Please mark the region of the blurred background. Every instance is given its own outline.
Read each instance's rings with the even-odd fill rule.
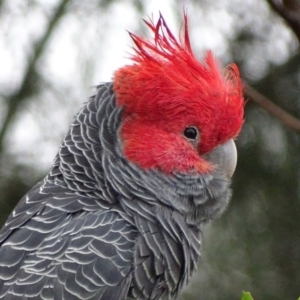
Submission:
[[[224,65],[233,61],[238,64],[245,82],[246,106],[245,124],[237,142],[239,157],[237,170],[233,178],[234,195],[229,208],[222,217],[204,228],[204,241],[203,254],[197,274],[180,296],[181,300],[227,300],[239,299],[243,290],[251,291],[254,299],[297,299],[300,295],[300,124],[300,54],[299,50],[300,30],[300,0],[166,0],[162,1],[122,0],[0,0],[0,221],[2,225],[15,205],[28,190],[47,173],[61,141],[74,115],[93,92],[96,84],[111,80],[114,70],[128,62],[127,58],[131,50],[132,42],[126,30],[140,34],[149,35],[143,26],[142,18],[152,17],[156,20],[160,10],[173,32],[177,34],[182,24],[183,6],[188,11],[191,41],[194,51],[200,59],[204,50],[211,49]]]

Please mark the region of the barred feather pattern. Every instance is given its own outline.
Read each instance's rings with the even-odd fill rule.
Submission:
[[[99,85],[96,95],[87,102],[76,117],[58,152],[51,170],[43,182],[39,183],[22,198],[0,232],[0,299],[11,300],[39,299],[50,300],[55,299],[118,300],[135,299],[142,300],[175,299],[182,286],[187,283],[191,275],[195,271],[201,248],[201,224],[219,215],[226,207],[230,196],[229,181],[220,173],[201,175],[197,173],[167,175],[157,170],[143,170],[125,158],[122,149],[122,141],[119,134],[122,121],[122,108],[117,107],[112,83]]]

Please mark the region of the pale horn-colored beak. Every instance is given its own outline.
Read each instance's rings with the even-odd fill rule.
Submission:
[[[213,166],[222,171],[230,178],[231,178],[235,170],[237,162],[237,150],[234,142],[231,138],[230,140],[214,149],[214,150],[204,156],[204,158],[213,164]]]

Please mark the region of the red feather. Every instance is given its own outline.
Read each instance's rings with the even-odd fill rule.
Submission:
[[[159,168],[169,173],[175,170],[184,171],[195,169],[201,172],[207,172],[211,170],[211,165],[201,158],[201,154],[205,154],[217,146],[238,135],[243,123],[243,111],[244,103],[242,93],[242,86],[238,69],[233,63],[222,72],[210,51],[206,52],[203,62],[196,59],[192,51],[189,38],[187,17],[184,13],[183,37],[179,43],[170,30],[161,14],[156,25],[151,21],[144,21],[154,34],[154,41],[148,41],[134,34],[130,34],[136,46],[135,53],[132,58],[133,64],[125,66],[115,72],[114,85],[118,105],[125,107],[124,122],[122,129],[122,137],[124,141],[124,152],[127,158],[145,168]],[[199,129],[201,135],[199,147],[195,150],[183,137],[182,133],[185,128],[192,125]]]

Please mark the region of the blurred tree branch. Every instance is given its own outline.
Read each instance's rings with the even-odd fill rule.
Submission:
[[[285,110],[273,102],[247,83],[244,83],[244,87],[245,95],[253,101],[268,111],[282,121],[286,125],[295,130],[300,132],[300,120],[290,114]],[[300,42],[300,6],[297,0],[267,0],[267,1],[272,9],[285,20],[288,25],[297,37],[299,44]]]
[[[6,133],[14,118],[20,106],[29,96],[33,94],[36,89],[36,84],[38,79],[37,68],[37,63],[42,55],[54,29],[58,22],[64,15],[65,9],[70,0],[62,0],[58,5],[49,22],[44,34],[36,44],[33,48],[33,53],[31,57],[28,64],[21,84],[18,90],[13,94],[9,96],[4,98],[7,103],[7,110],[6,115],[3,120],[2,127],[0,133],[0,154],[3,150],[3,144]]]
[[[274,103],[255,89],[245,82],[244,83],[244,89],[245,95],[259,105],[264,108],[275,116],[279,119],[286,125],[295,130],[300,131],[300,120],[296,118],[291,115],[286,111]]]
[[[297,0],[267,0],[272,9],[283,18],[288,25],[292,30],[296,36],[300,44],[300,6]]]

